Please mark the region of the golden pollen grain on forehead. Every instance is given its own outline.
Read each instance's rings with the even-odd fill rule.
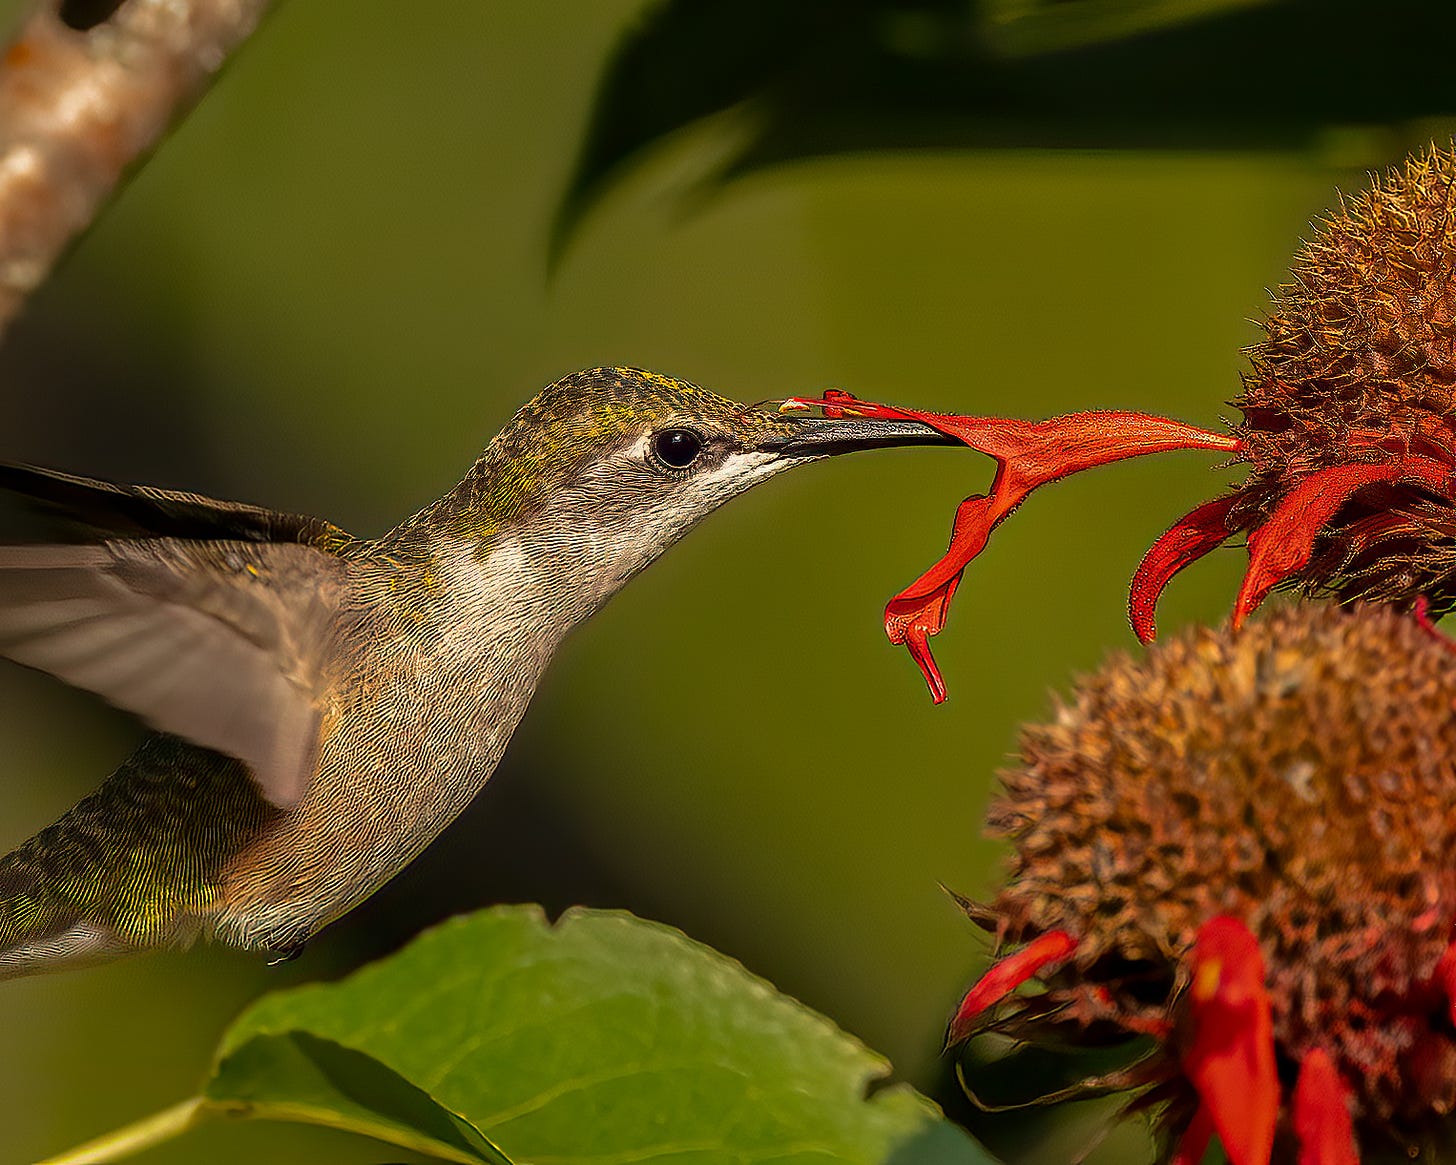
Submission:
[[[626,367],[592,369],[564,378],[547,388],[531,405],[534,421],[551,434],[553,445],[600,450],[663,428],[682,427],[698,430],[704,437],[722,436],[735,443],[750,444],[767,430],[780,431],[790,425],[770,410],[743,405],[695,384],[656,372]]]
[[[597,368],[566,376],[544,389],[528,407],[535,421],[544,427],[559,427],[574,430],[584,435],[595,432],[605,434],[639,428],[661,417],[702,411],[715,412],[722,406],[736,407],[693,384],[653,372],[627,368]]]

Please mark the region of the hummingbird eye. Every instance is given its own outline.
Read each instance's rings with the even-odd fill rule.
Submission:
[[[688,429],[675,428],[663,430],[653,437],[653,449],[656,456],[663,464],[674,469],[686,469],[696,461],[702,451],[703,443],[702,438],[696,433]]]

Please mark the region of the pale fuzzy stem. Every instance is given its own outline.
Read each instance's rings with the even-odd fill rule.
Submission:
[[[203,1097],[195,1097],[43,1161],[37,1165],[99,1165],[120,1160],[172,1139],[200,1123],[214,1112]]]
[[[110,18],[84,32],[67,27],[58,17],[58,0],[47,0],[37,7],[0,58],[0,335],[30,293],[41,283],[68,242],[90,224],[125,172],[156,145],[166,129],[195,102],[224,61],[251,33],[273,0],[127,0]]]

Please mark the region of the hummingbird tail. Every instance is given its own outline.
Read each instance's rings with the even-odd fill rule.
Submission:
[[[242,763],[167,735],[151,736],[96,792],[10,853],[0,857],[0,980],[92,964],[149,948],[186,945],[205,932],[216,907],[221,870],[229,858],[276,812],[262,799]]]

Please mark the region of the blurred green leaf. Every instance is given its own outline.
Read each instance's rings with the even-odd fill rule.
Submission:
[[[517,1161],[642,1160],[886,1163],[902,1165],[989,1165],[991,1159],[925,1099],[904,1084],[882,1086],[890,1064],[821,1017],[748,973],[742,966],[670,928],[617,912],[573,910],[553,927],[537,907],[505,907],[451,921],[340,983],[312,985],[267,996],[231,1027],[200,1107],[178,1106],[179,1119],[140,1125],[174,1136],[207,1114],[303,1121],[364,1134],[451,1161],[510,1165],[495,1144]],[[112,1160],[104,1139],[69,1162]],[[132,1152],[143,1141],[125,1131],[110,1140]]]
[[[599,83],[594,111],[555,223],[552,254],[559,254],[583,216],[640,153],[682,128],[735,107],[745,112],[743,144],[716,176],[724,178],[803,158],[880,150],[1050,147],[1202,149],[1296,148],[1306,146],[1328,127],[1390,125],[1456,110],[1441,51],[1456,33],[1456,7],[1443,0],[1395,0],[1373,9],[1365,0],[783,0],[667,0],[623,39]]]

